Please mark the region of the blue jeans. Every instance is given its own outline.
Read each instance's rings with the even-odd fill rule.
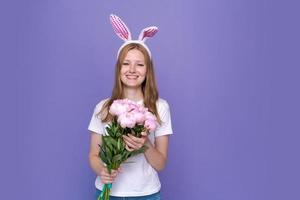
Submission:
[[[144,196],[130,197],[120,197],[110,196],[110,200],[161,200],[160,193],[161,192],[157,192],[157,193],[149,195]],[[97,200],[99,195],[101,194],[101,191],[97,189],[96,188],[95,199]]]

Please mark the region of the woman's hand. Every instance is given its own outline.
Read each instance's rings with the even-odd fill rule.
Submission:
[[[121,170],[120,168],[117,170],[112,170],[111,173],[111,175],[108,171],[106,167],[103,167],[103,168],[100,173],[99,175],[101,179],[102,183],[107,184],[109,184],[115,181],[115,177],[116,178],[118,174]]]
[[[147,141],[148,141],[148,137],[146,133],[144,132],[142,132],[142,137],[140,138],[136,137],[131,134],[128,134],[128,136],[124,135],[123,136],[124,142],[126,143],[126,147],[125,148],[129,151],[137,150],[144,146]]]

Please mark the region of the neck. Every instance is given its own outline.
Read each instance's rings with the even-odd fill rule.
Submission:
[[[143,97],[142,89],[141,87],[137,88],[132,88],[124,87],[124,91],[123,89],[124,94],[124,98],[127,98],[134,101],[138,101],[144,98]]]

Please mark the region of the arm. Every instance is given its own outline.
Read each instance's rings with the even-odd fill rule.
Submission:
[[[112,172],[113,173],[109,174],[107,169],[102,161],[99,157],[98,154],[100,150],[100,146],[99,148],[98,144],[102,145],[102,135],[92,132],[91,134],[91,138],[89,156],[89,162],[92,169],[97,175],[101,177],[101,180],[104,184],[108,183],[112,183],[117,175],[118,171],[116,170],[112,170]]]
[[[149,140],[150,139],[147,140],[146,145],[148,148],[145,153],[146,158],[147,160],[151,165],[154,168],[158,171],[159,171],[163,170],[166,164],[167,158],[168,146],[168,142],[169,136],[165,135],[166,136],[160,136],[155,138],[155,142],[154,146]]]
[[[148,138],[148,136],[143,136],[142,138],[138,138],[133,136],[129,134],[128,136],[123,136],[125,142],[126,142],[128,150],[132,150],[141,148],[144,144],[148,147],[148,148],[145,153],[144,153],[147,160],[153,168],[157,170],[157,171],[161,171],[165,167],[167,159],[168,143],[168,135],[160,136],[155,138],[155,144],[153,145]]]
[[[100,175],[103,168],[105,168],[104,164],[100,158],[99,158],[98,154],[100,149],[98,145],[99,143],[101,146],[102,142],[102,138],[101,135],[97,134],[93,132],[91,132],[91,136],[90,141],[91,139],[90,145],[89,158],[89,162],[92,169],[98,176]]]

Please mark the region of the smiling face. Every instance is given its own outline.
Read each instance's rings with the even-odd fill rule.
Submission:
[[[155,113],[156,117],[160,120],[156,106],[156,102],[159,98],[155,76],[153,62],[148,52],[141,44],[135,43],[129,43],[121,49],[120,53],[119,53],[115,67],[115,76],[114,85],[111,97],[109,103],[106,107],[107,108],[112,104],[113,100],[125,98],[127,97],[124,94],[129,90],[134,89],[141,90],[143,95],[144,104],[151,112]],[[108,114],[102,119],[106,122],[110,121],[112,116]]]
[[[145,79],[147,71],[147,67],[145,62],[145,58],[143,54],[140,50],[136,49],[132,49],[127,52],[127,53],[122,63],[121,69],[120,72],[120,77],[122,84],[123,82],[124,87],[135,88],[140,88]]]

